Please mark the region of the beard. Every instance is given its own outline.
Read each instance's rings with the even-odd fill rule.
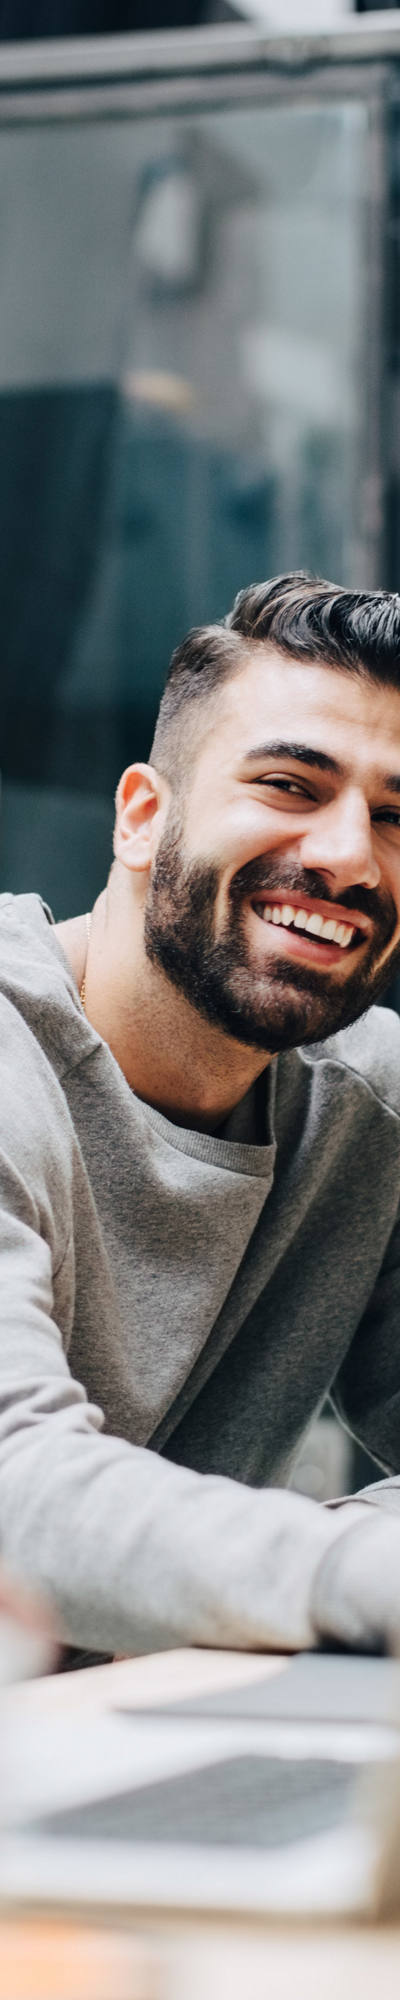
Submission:
[[[296,1046],[323,1040],[354,1022],[381,996],[400,964],[400,943],[386,959],[383,969],[378,962],[397,925],[397,912],[391,895],[356,885],[340,897],[341,908],[355,908],[373,921],[370,941],[359,948],[361,964],[355,965],[345,981],[336,981],[329,971],[295,963],[276,951],[269,958],[267,945],[263,964],[250,946],[243,919],[243,901],[257,900],[257,891],[277,892],[290,902],[290,892],[327,902],[326,885],[316,872],[289,871],[267,855],[241,869],[230,883],[229,908],[221,935],[215,936],[215,911],[220,880],[216,866],[190,861],[185,853],[183,820],[175,806],[171,811],[158,849],[150,882],[144,920],[145,953],[205,1021],[246,1046],[273,1055]]]

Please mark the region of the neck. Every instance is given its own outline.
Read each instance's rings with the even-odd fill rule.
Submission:
[[[95,906],[88,951],[85,916],[57,926],[59,939],[80,991],[85,974],[85,1010],[90,1023],[109,1046],[130,1087],[137,1096],[177,1124],[196,1131],[212,1133],[230,1114],[271,1060],[266,1053],[243,1046],[204,1020],[158,968],[149,963],[138,936],[136,944],[128,927],[121,928],[107,909],[106,891]]]

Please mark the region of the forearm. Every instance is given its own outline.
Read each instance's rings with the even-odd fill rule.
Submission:
[[[106,1651],[141,1652],[188,1644],[249,1648],[295,1649],[313,1645],[315,1636],[311,1607],[314,1580],[322,1559],[331,1546],[363,1511],[354,1506],[342,1521],[302,1496],[274,1489],[257,1493],[232,1481],[198,1475],[88,1428],[88,1411],[80,1409],[80,1430],[71,1411],[70,1421],[46,1419],[15,1436],[14,1449],[0,1460],[0,1512],[4,1553],[14,1572],[45,1594],[56,1614],[61,1637],[79,1645]]]

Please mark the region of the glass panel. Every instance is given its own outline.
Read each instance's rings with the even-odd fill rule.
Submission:
[[[3,782],[0,821],[0,888],[38,888],[61,917],[89,904],[102,885],[110,851],[113,791],[125,762],[148,755],[156,709],[171,649],[191,624],[223,616],[240,586],[278,571],[303,565],[345,581],[363,580],[358,501],[364,418],[363,330],[367,316],[364,215],[369,173],[368,110],[361,102],[298,106],[291,100],[198,115],[7,128],[0,133],[0,507],[3,662],[0,697],[0,760]]]

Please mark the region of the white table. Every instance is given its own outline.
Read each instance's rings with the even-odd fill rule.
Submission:
[[[124,1950],[108,2000],[124,2000],[129,1988],[129,2000],[400,2000],[400,1923],[389,1926],[342,1922],[307,1923],[240,1919],[224,1920],[173,1915],[139,1919],[136,1913],[119,1928],[115,1950]],[[290,1657],[189,1649],[130,1660],[19,1685],[2,1695],[0,1706],[9,1729],[18,1728],[18,1717],[29,1714],[39,1719],[56,1713],[90,1715],[127,1703],[137,1706],[257,1680],[261,1673],[284,1673],[290,1664]],[[25,1989],[8,1983],[6,2000],[25,2000]],[[104,2000],[103,1986],[87,1985],[88,2000]],[[54,1939],[57,1919],[48,1919],[48,1936]],[[80,1924],[73,1917],[70,1936],[79,1938]],[[109,1918],[105,1933],[105,1949],[111,1951]],[[60,1998],[53,1975],[50,2000]],[[26,2000],[33,2000],[36,1989],[27,1985]],[[76,1987],[69,1998],[81,2000],[81,1988]],[[42,1980],[43,2000],[47,2000],[47,1986]],[[60,2000],[69,1999],[62,1986]],[[35,1948],[32,1943],[31,1979]],[[129,1976],[126,1969],[132,1951]],[[2,1946],[0,1932],[0,1975]]]

